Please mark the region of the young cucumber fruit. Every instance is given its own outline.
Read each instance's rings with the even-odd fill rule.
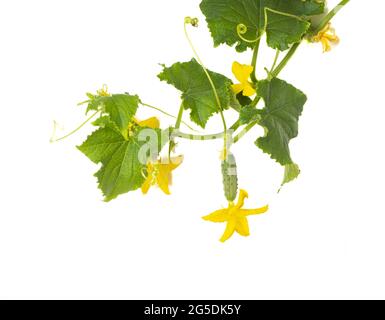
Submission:
[[[237,195],[238,188],[237,167],[235,158],[233,154],[229,153],[226,159],[222,161],[222,172],[224,188],[225,197],[229,202],[233,202],[235,199]]]

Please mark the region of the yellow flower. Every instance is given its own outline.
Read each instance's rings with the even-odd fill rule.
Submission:
[[[169,187],[172,183],[172,171],[179,167],[183,161],[183,156],[179,156],[177,157],[173,157],[167,160],[166,164],[161,159],[156,161],[155,163],[149,162],[147,166],[147,170],[146,179],[141,188],[143,194],[147,194],[151,186],[158,185],[159,187],[165,194],[170,195]]]
[[[135,118],[134,119],[134,123],[140,126],[141,127],[146,127],[154,129],[156,129],[160,127],[160,123],[159,119],[155,117],[151,117],[151,118],[144,120],[141,121]]]
[[[238,94],[242,92],[244,96],[252,96],[256,94],[256,91],[252,85],[249,81],[250,76],[254,70],[253,66],[247,65],[243,65],[237,62],[234,62],[232,67],[232,71],[237,80],[241,83],[237,84],[232,84],[232,88],[235,94]]]
[[[311,41],[314,42],[321,42],[323,47],[323,52],[327,52],[331,51],[332,47],[332,44],[337,45],[338,44],[340,40],[338,36],[336,34],[335,29],[331,27],[331,23],[328,23],[317,35],[313,37]]]
[[[97,90],[97,95],[103,97],[111,96],[109,92],[108,91],[108,86],[104,84],[101,89]]]
[[[158,160],[155,162],[148,162],[147,167],[146,179],[141,188],[143,194],[147,194],[151,186],[158,185],[163,192],[168,195],[170,194],[169,187],[172,183],[172,171],[176,169],[181,164],[183,160],[183,156],[174,157],[166,161]],[[141,127],[146,127],[156,129],[160,127],[160,121],[155,117],[153,117],[142,121],[135,118],[133,119],[133,123]]]
[[[249,227],[248,223],[247,216],[261,214],[267,212],[268,206],[263,207],[258,209],[242,209],[244,203],[244,199],[248,197],[248,193],[244,190],[240,190],[239,198],[237,204],[230,202],[228,208],[219,210],[214,212],[207,216],[203,217],[204,220],[214,222],[227,222],[227,226],[225,231],[220,241],[224,242],[230,238],[234,233],[235,231],[242,236],[249,236]]]
[[[158,129],[160,126],[160,122],[156,117],[152,117],[148,119],[144,120],[139,120],[134,117],[131,123],[129,123],[127,133],[128,137],[132,137],[135,133],[135,128],[138,126],[143,127],[147,127],[153,129]]]

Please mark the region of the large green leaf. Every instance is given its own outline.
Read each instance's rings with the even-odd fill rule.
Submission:
[[[238,25],[242,24],[247,27],[247,32],[242,36],[247,39],[253,40],[263,33],[266,25],[265,14],[267,13],[264,8],[267,8],[287,14],[294,15],[302,18],[323,13],[325,7],[324,2],[317,0],[203,0],[200,6],[202,11],[205,16],[214,41],[214,45],[226,44],[230,46],[236,45],[236,49],[241,52],[246,50],[249,47],[253,47],[255,43],[249,43],[244,41],[238,36],[237,31]],[[268,18],[274,19],[273,25],[267,24],[267,33],[268,39],[274,39],[267,43],[273,47],[281,49],[296,41],[303,35],[305,24],[300,24],[298,18],[294,19],[289,19],[287,17],[280,22],[275,16],[268,14]]]
[[[164,67],[164,71],[157,76],[162,80],[174,86],[182,92],[182,97],[184,108],[191,110],[190,114],[191,120],[203,128],[205,128],[207,121],[211,116],[219,111],[219,109],[216,98],[209,80],[202,67],[194,58],[190,62],[180,63],[176,63],[168,68]],[[222,109],[228,109],[231,103],[235,100],[231,87],[232,81],[223,75],[210,71],[208,71],[218,94]]]
[[[298,120],[303,111],[303,107],[307,99],[305,95],[299,90],[282,80],[275,78],[270,81],[266,80],[259,82],[258,91],[259,95],[264,99],[265,104],[265,108],[260,111],[261,120],[258,123],[266,129],[266,135],[258,139],[255,144],[283,166],[289,165],[293,163],[290,153],[289,144],[291,139],[297,137],[298,133]]]
[[[99,163],[108,158],[126,141],[120,133],[110,128],[100,128],[91,134],[87,139],[78,149],[86,155],[89,159],[95,163]]]
[[[121,132],[126,137],[128,124],[132,121],[132,119],[136,112],[139,105],[139,97],[135,95],[136,96],[125,94],[115,94],[110,96],[98,96],[90,100],[88,106],[88,111],[93,110],[101,110],[103,114],[107,114],[112,122],[114,122],[116,126]]]
[[[140,188],[144,181],[143,171],[146,167],[138,160],[138,154],[141,146],[134,141],[122,141],[121,143],[111,155],[110,157],[104,159],[102,168],[94,175],[98,178],[99,186],[105,196],[105,200],[109,201],[115,198],[119,195]]]
[[[311,23],[296,16],[282,13],[268,9],[266,9],[266,28],[267,42],[270,47],[283,51],[288,49],[290,44],[294,43],[299,42],[304,35],[310,27]]]
[[[144,181],[143,173],[146,167],[146,163],[150,156],[157,156],[162,146],[161,131],[148,128],[136,127],[134,132],[127,139],[120,133],[109,126],[105,126],[97,130],[92,134],[88,138],[78,149],[84,153],[91,161],[102,164],[101,169],[94,175],[98,178],[99,186],[103,193],[107,202],[114,199],[120,195],[136,189],[140,188]],[[144,139],[148,133],[152,135],[153,139]],[[148,153],[149,149],[155,151],[155,155]]]
[[[109,97],[105,97],[103,101],[105,109],[104,111],[109,114],[112,121],[122,130],[126,130],[128,125],[132,120],[132,118],[135,114],[137,110],[139,103],[139,96],[133,96],[125,94],[116,94]]]

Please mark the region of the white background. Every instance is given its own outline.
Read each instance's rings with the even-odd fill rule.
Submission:
[[[143,101],[162,107],[175,114],[179,105],[179,94],[174,88],[158,81],[159,64],[191,60],[192,54],[183,34],[183,20],[186,15],[197,16],[201,19],[200,29],[191,30],[193,39],[207,66],[230,77],[232,61],[249,63],[251,53],[237,55],[233,49],[225,47],[215,49],[198,6],[200,0],[134,1],[112,0],[22,1],[0,1],[0,88],[1,92],[0,221],[0,298],[73,299],[160,299],[209,298],[246,299],[385,298],[385,218],[384,183],[385,179],[383,73],[383,15],[385,3],[377,0],[353,1],[336,17],[334,23],[342,43],[329,54],[322,54],[320,44],[304,44],[281,76],[307,94],[309,99],[300,122],[300,136],[291,143],[293,157],[302,167],[301,177],[277,194],[283,170],[253,145],[253,141],[264,132],[256,128],[233,149],[239,161],[240,186],[250,192],[250,199],[245,203],[250,208],[270,204],[269,214],[250,218],[251,237],[243,238],[236,235],[224,245],[218,241],[226,225],[204,222],[200,217],[226,205],[223,197],[219,164],[220,142],[197,142],[181,141],[179,151],[185,155],[185,162],[175,173],[172,197],[167,197],[155,188],[146,198],[136,191],[110,203],[104,203],[93,176],[97,168],[75,148],[92,130],[91,125],[62,143],[49,144],[54,118],[62,125],[65,133],[84,120],[84,109],[76,106],[87,91],[93,92],[106,82],[113,93],[128,92],[139,94]],[[272,51],[264,47],[259,72],[271,63]],[[222,127],[217,117],[209,123],[209,132],[218,132]],[[160,116],[163,126],[172,125],[174,120]],[[237,115],[230,111],[226,115],[229,123],[235,120]],[[142,109],[140,118],[153,115],[152,111]]]

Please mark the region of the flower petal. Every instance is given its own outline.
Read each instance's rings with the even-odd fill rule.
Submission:
[[[181,155],[176,157],[171,157],[170,162],[168,165],[169,169],[171,170],[175,170],[177,168],[183,163],[184,157],[185,156]]]
[[[160,188],[165,194],[170,195],[171,193],[169,189],[169,186],[171,183],[170,179],[171,175],[170,171],[166,166],[168,165],[164,165],[160,164],[159,167],[157,177],[157,183]]]
[[[248,84],[244,86],[243,94],[244,96],[248,96],[248,97],[252,96],[256,94],[256,90],[249,84]]]
[[[248,218],[242,217],[237,220],[237,221],[235,229],[241,236],[248,236],[250,235],[249,226],[247,219]]]
[[[204,219],[204,220],[218,223],[222,222],[226,222],[228,219],[229,218],[228,209],[222,209],[215,211],[210,214],[201,218]]]
[[[225,231],[220,240],[222,242],[224,242],[228,240],[234,234],[236,226],[236,221],[232,219],[229,221],[228,222]]]
[[[232,71],[234,75],[237,79],[239,81],[242,83],[247,83],[250,76],[254,69],[253,66],[247,65],[243,65],[237,62],[234,62],[232,67]]]
[[[142,185],[141,188],[143,194],[147,194],[150,188],[154,183],[154,178],[153,174],[154,170],[154,166],[150,161],[147,165],[147,172],[146,174],[142,173],[143,175],[146,179]]]
[[[323,52],[328,52],[332,50],[330,49],[332,49],[328,39],[324,37],[323,38],[322,36],[321,41],[323,48]]]
[[[243,207],[244,203],[244,199],[247,198],[248,198],[248,194],[245,190],[241,189],[239,193],[238,203],[235,206],[235,208],[239,209]]]
[[[150,176],[149,175],[143,184],[142,183],[141,190],[143,194],[147,194],[152,184],[152,177]]]
[[[234,93],[237,94],[241,93],[244,89],[244,85],[242,84],[234,84],[231,86]]]
[[[241,64],[237,62],[233,62],[232,68],[232,72],[236,78],[236,79],[242,83],[243,82],[243,78],[241,77],[242,71],[242,66]]]
[[[239,211],[242,216],[246,216],[262,214],[268,211],[269,207],[270,206],[264,206],[264,207],[256,209],[240,209]]]
[[[159,119],[155,117],[151,117],[151,118],[141,121],[136,121],[137,124],[142,127],[148,127],[154,129],[156,129],[160,127],[160,123]]]
[[[338,44],[340,41],[339,37],[334,34],[335,35],[327,33],[325,35],[324,33],[324,38],[328,39],[330,41],[335,44]]]

